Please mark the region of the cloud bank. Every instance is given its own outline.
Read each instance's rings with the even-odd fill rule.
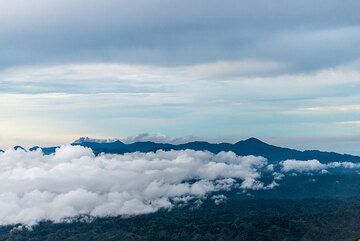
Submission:
[[[327,169],[341,168],[350,169],[356,169],[360,168],[360,163],[346,162],[331,162],[327,164],[324,164],[315,159],[311,160],[297,160],[291,159],[293,160],[286,160],[280,163],[281,167],[282,166],[281,170],[284,172],[316,172],[321,171],[319,172],[328,173]]]
[[[121,140],[125,143],[130,143],[146,141],[151,141],[157,143],[161,143],[180,144],[185,143],[200,139],[199,137],[191,136],[178,137],[176,138],[170,137],[166,135],[158,133],[157,134],[141,133],[141,134],[133,136],[129,136],[121,138]]]
[[[65,145],[58,148],[54,154],[44,155],[40,149],[33,151],[26,151],[22,149],[9,149],[0,154],[0,225],[14,225],[19,224],[32,226],[42,221],[63,222],[85,217],[89,220],[98,217],[128,216],[151,213],[163,209],[168,209],[189,204],[189,200],[199,204],[203,198],[210,197],[217,205],[226,202],[226,196],[218,192],[236,188],[244,190],[258,190],[275,188],[286,173],[298,172],[303,173],[319,173],[324,174],[336,169],[360,169],[360,163],[344,162],[333,162],[326,164],[322,163],[317,160],[286,160],[275,165],[269,164],[265,158],[253,156],[238,156],[232,152],[221,152],[215,155],[209,152],[188,150],[182,151],[161,151],[145,153],[128,153],[123,155],[107,154],[102,154],[95,156],[91,149],[80,146]],[[261,180],[261,176],[273,176],[273,182],[265,184]]]
[[[119,138],[102,139],[86,137],[81,137],[73,142],[76,143],[90,142],[101,143],[109,143],[117,141],[120,141],[124,143],[129,144],[137,142],[144,142],[149,141],[157,143],[158,143],[181,144],[201,139],[201,138],[194,136],[174,137],[170,137],[166,135],[159,133],[154,134],[144,133],[140,133],[140,134],[133,136],[127,136]]]
[[[15,224],[34,225],[41,221],[48,220],[55,222],[61,222],[82,216],[95,217],[124,216],[151,213],[163,208],[168,209],[194,199],[202,199],[212,192],[226,190],[231,188],[254,189],[273,188],[274,182],[268,186],[259,181],[262,172],[272,172],[272,166],[267,164],[266,158],[252,156],[240,157],[231,152],[222,152],[216,155],[206,152],[188,150],[184,151],[159,151],[155,153],[135,153],[120,155],[103,154],[96,157],[89,148],[68,145],[58,148],[53,155],[45,155],[39,150],[28,152],[20,149],[16,150],[10,149],[0,154],[0,225],[10,225]]]
[[[85,62],[100,61],[161,64],[181,64],[210,62],[220,60],[241,59],[255,57],[273,59],[292,64],[303,70],[313,69],[322,66],[329,66],[341,62],[346,62],[359,56],[359,48],[357,44],[360,38],[359,31],[359,2],[355,0],[348,0],[345,5],[342,0],[318,0],[315,6],[313,1],[305,0],[299,2],[254,0],[245,0],[241,1],[231,0],[219,2],[214,0],[182,1],[174,1],[156,0],[151,4],[143,0],[125,1],[63,0],[29,0],[25,2],[18,0],[2,0],[0,12],[1,17],[0,28],[0,66],[12,66],[32,63],[39,64],[50,62]]]
[[[292,171],[305,172],[321,170],[326,168],[326,165],[321,163],[317,160],[308,160],[304,161],[294,160],[287,160],[281,163],[283,167],[282,170],[286,172]]]

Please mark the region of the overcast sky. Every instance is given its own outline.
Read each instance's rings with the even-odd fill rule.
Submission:
[[[0,147],[4,148],[16,144],[28,146],[60,144],[72,141],[80,136],[89,136],[97,138],[130,136],[145,132],[165,134],[174,138],[184,136],[196,136],[211,140],[227,140],[255,136],[277,144],[300,148],[315,148],[360,154],[360,4],[358,0],[247,1],[229,0],[225,1],[205,0],[194,1],[136,0],[129,1],[61,0],[0,0]]]

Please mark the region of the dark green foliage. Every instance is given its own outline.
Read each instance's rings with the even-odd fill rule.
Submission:
[[[245,240],[255,241],[282,240],[345,240],[355,240],[360,237],[360,180],[358,175],[337,175],[312,175],[286,176],[275,189],[243,192],[237,189],[222,193],[228,197],[225,204],[215,205],[212,199],[208,198],[200,208],[195,208],[194,202],[182,208],[175,208],[170,211],[163,210],[156,213],[126,218],[117,217],[97,219],[90,223],[79,222],[55,224],[45,222],[34,227],[33,231],[20,231],[10,232],[14,227],[0,227],[0,240],[106,240],[146,240],[163,241],[214,240],[218,241]]]
[[[259,190],[250,192],[254,197],[261,198],[267,198],[271,199],[275,198],[288,199],[301,199],[318,198],[323,199],[348,198],[360,195],[360,181],[359,174],[333,174],[317,175],[311,174],[307,175],[303,174],[302,175],[292,176],[287,176],[278,182],[279,186],[269,190]]]
[[[169,241],[174,240],[204,240],[289,240],[354,240],[360,237],[360,199],[342,200],[326,200],[314,199],[292,200],[260,199],[244,199],[235,195],[224,204],[217,206],[211,201],[206,201],[202,207],[198,209],[185,208],[168,211],[162,211],[148,215],[143,215],[125,219],[121,217],[98,219],[90,223],[79,222],[63,224],[42,223],[35,227],[33,231],[8,232],[12,227],[4,227],[0,229],[0,240],[152,240],[156,241],[163,240]]]

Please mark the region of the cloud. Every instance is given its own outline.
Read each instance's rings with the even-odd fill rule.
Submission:
[[[343,167],[341,168],[355,169],[353,168],[357,169],[360,168],[360,163],[346,162],[333,162],[326,165],[330,168],[336,168]]]
[[[292,159],[293,160],[286,160],[280,163],[283,172],[294,172],[292,171],[299,172],[318,172],[327,173],[329,169],[339,168],[352,169],[356,169],[360,168],[360,163],[346,162],[332,162],[325,164],[321,163],[317,160],[313,159],[314,160],[308,160],[304,161],[300,160],[296,160]]]
[[[181,66],[162,66],[99,63],[85,64],[81,63],[40,66],[32,66],[12,68],[0,71],[0,108],[2,112],[0,129],[4,139],[12,139],[17,134],[18,124],[15,129],[13,120],[31,123],[33,132],[29,136],[35,136],[35,133],[51,133],[44,130],[44,125],[37,122],[49,122],[51,126],[57,126],[60,121],[62,126],[71,125],[71,130],[60,127],[63,132],[74,133],[72,138],[81,135],[106,136],[116,136],[131,135],[149,130],[175,136],[188,135],[211,137],[218,136],[217,129],[220,123],[228,123],[221,126],[222,130],[218,130],[222,135],[265,136],[281,135],[301,129],[304,134],[313,135],[313,127],[307,127],[302,124],[319,122],[318,135],[330,134],[335,135],[345,134],[346,125],[330,126],[329,121],[338,122],[355,120],[360,100],[358,96],[360,77],[358,60],[350,64],[308,73],[277,72],[282,64],[278,62],[259,60],[244,60],[242,61],[227,61]],[[129,122],[133,127],[121,128]],[[70,139],[58,141],[62,143],[69,143]],[[52,134],[41,139],[55,138]],[[21,125],[21,129],[30,125]],[[345,118],[343,112],[349,113]],[[267,123],[272,128],[266,128]],[[177,126],[176,130],[170,126]]]
[[[325,88],[331,86],[353,85],[359,83],[360,75],[358,68],[360,61],[354,61],[329,68],[323,68],[315,71],[304,73],[293,72],[290,67],[282,62],[266,59],[256,58],[258,59],[249,59],[208,62],[199,64],[191,64],[179,66],[159,66],[148,64],[132,64],[99,62],[95,63],[79,63],[65,64],[21,66],[4,69],[0,71],[0,93],[19,93],[26,94],[57,93],[80,94],[119,93],[167,93],[185,91],[210,85],[209,87],[218,88],[226,83],[225,87],[241,87],[245,90],[237,89],[249,97],[253,94],[265,94],[264,98],[274,96],[284,97],[285,92],[280,87],[285,85],[289,91],[288,95],[295,95],[300,94],[298,89],[313,92],[314,87],[319,88]],[[276,87],[273,94],[267,93],[263,88],[268,85]],[[255,89],[249,93],[248,89]]]
[[[180,144],[185,143],[196,140],[199,140],[199,137],[192,136],[176,137],[170,137],[166,135],[158,133],[157,134],[141,133],[141,134],[134,136],[130,136],[121,138],[119,139],[125,143],[130,143],[146,141],[151,141],[157,143],[161,143]]]
[[[200,63],[231,59],[240,59],[258,56],[262,58],[281,59],[285,62],[299,64],[302,69],[313,68],[320,65],[331,65],[335,61],[347,61],[360,53],[356,44],[360,38],[356,27],[359,23],[358,11],[359,2],[351,0],[344,4],[339,0],[318,1],[315,8],[312,0],[290,3],[283,1],[241,1],[229,0],[225,2],[199,0],[194,2],[189,0],[170,2],[163,0],[156,0],[149,6],[148,2],[143,0],[129,1],[109,1],[103,2],[78,0],[74,1],[64,0],[45,1],[41,0],[30,0],[25,3],[18,0],[2,0],[0,31],[0,65],[10,65],[47,62],[98,61],[167,64],[185,64],[193,62]]]
[[[90,149],[79,146],[71,146],[67,145],[57,149],[55,154],[45,155],[39,150],[28,152],[21,150],[9,149],[0,154],[0,221],[0,225],[22,224],[27,225],[33,225],[41,221],[48,220],[55,222],[60,222],[84,215],[92,217],[122,216],[142,214],[154,212],[162,208],[168,209],[192,199],[200,199],[212,192],[228,190],[232,188],[252,189],[269,188],[259,181],[262,171],[269,172],[267,160],[261,157],[250,156],[244,157],[237,156],[230,152],[222,152],[216,155],[206,152],[188,150],[184,151],[159,151],[155,153],[134,153],[122,155],[112,155],[106,154],[95,156]]]
[[[221,195],[215,195],[210,198],[215,201],[213,202],[217,205],[221,204],[222,203],[226,202],[227,197],[225,195],[219,194]]]
[[[356,121],[345,121],[339,122],[339,124],[351,126],[356,127],[360,126],[360,121],[358,120],[354,120]]]
[[[101,143],[109,143],[117,141],[120,141],[124,143],[129,144],[137,142],[144,142],[149,141],[157,143],[158,143],[181,144],[201,139],[201,138],[193,136],[175,137],[171,137],[160,133],[154,134],[144,133],[140,133],[140,134],[133,136],[127,136],[119,138],[101,139],[97,138],[83,137],[81,137],[73,142],[76,143],[90,142]]]
[[[63,64],[39,66],[31,66],[13,67],[0,71],[0,93],[27,93],[31,94],[42,93],[68,93],[76,94],[83,93],[87,94],[106,93],[165,93],[173,91],[181,83],[185,84],[194,81],[201,82],[201,80],[223,80],[235,78],[254,76],[267,76],[277,74],[285,70],[286,66],[282,63],[273,61],[257,59],[244,59],[240,61],[218,61],[199,64],[178,66],[157,66],[149,64],[148,65],[98,62],[100,63],[83,63]]]
[[[287,160],[281,163],[283,167],[282,169],[284,172],[295,171],[303,172],[316,171],[321,170],[326,168],[326,165],[325,165],[321,163],[317,160],[308,160],[304,161],[294,160]]]

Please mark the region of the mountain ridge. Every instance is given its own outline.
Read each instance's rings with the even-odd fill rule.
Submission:
[[[231,151],[238,155],[243,156],[249,155],[262,156],[268,159],[270,163],[274,163],[289,159],[306,160],[316,159],[323,163],[327,163],[336,161],[341,162],[360,162],[360,156],[315,150],[308,150],[302,151],[294,149],[272,145],[253,137],[247,139],[239,141],[233,144],[224,142],[220,143],[212,143],[205,141],[194,141],[181,144],[157,143],[158,142],[146,141],[136,142],[128,144],[124,143],[119,140],[115,140],[112,142],[100,142],[92,141],[89,139],[83,139],[83,141],[79,142],[80,139],[72,143],[71,145],[78,145],[91,148],[96,155],[101,153],[122,154],[136,152],[154,152],[160,150],[168,151],[171,150],[184,150],[189,149],[197,151],[208,151],[216,154],[222,151]],[[50,147],[40,147],[36,146],[29,149],[30,150],[35,150],[39,147],[46,154],[50,154],[54,152],[58,146]]]

